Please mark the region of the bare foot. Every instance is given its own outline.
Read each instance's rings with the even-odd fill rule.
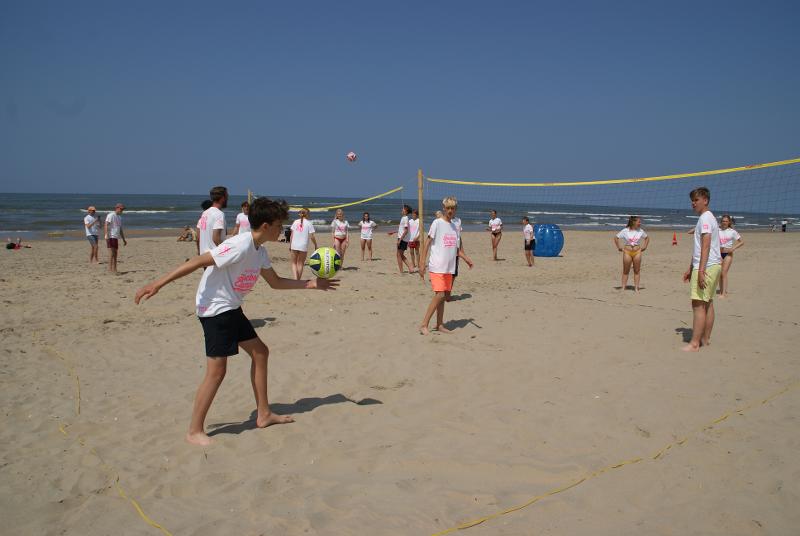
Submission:
[[[689,343],[684,348],[683,346],[682,351],[687,352],[699,352],[700,347],[691,343]]]
[[[722,294],[718,296],[719,299],[723,299],[727,298],[727,294]]]
[[[437,331],[443,333],[451,333],[451,330],[447,329],[444,325],[440,325],[436,327],[436,329]]]
[[[701,340],[701,346],[710,346],[710,339],[706,340]]]
[[[419,330],[421,335],[427,335],[429,334],[429,330],[427,326],[420,326]]]
[[[186,441],[189,443],[201,446],[207,446],[212,444],[212,439],[203,432],[197,433],[187,433],[186,437]]]
[[[258,428],[264,428],[276,424],[283,424],[295,422],[294,421],[293,417],[289,415],[279,415],[271,412],[263,416],[258,416],[256,420],[256,424]]]
[[[637,295],[639,293],[639,289],[637,287],[636,289],[635,287],[634,291]]]

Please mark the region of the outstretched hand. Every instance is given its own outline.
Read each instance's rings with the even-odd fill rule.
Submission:
[[[317,278],[315,287],[317,290],[321,290],[325,291],[330,290],[336,290],[340,283],[340,280],[336,279],[331,279]]]
[[[150,284],[145,286],[138,290],[135,296],[134,300],[136,304],[139,304],[142,299],[146,300],[158,293],[158,289],[153,282]]]

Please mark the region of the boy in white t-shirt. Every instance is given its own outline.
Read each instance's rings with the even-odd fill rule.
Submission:
[[[409,239],[408,244],[410,261],[412,266],[412,270],[418,269],[420,265],[420,243],[419,239],[420,235],[420,225],[418,211],[414,208],[411,213],[411,216],[408,220],[408,233]]]
[[[236,216],[235,225],[232,233],[233,235],[242,234],[246,232],[250,232],[250,224],[248,219],[249,207],[249,201],[244,201],[241,205],[241,212]]]
[[[535,247],[534,230],[528,217],[523,217],[522,222],[523,226],[524,248],[525,257],[529,267],[534,266],[533,252]]]
[[[117,273],[117,268],[119,241],[121,239],[126,247],[127,243],[124,233],[121,215],[126,207],[121,203],[117,203],[114,212],[110,213],[106,216],[104,227],[104,235],[110,255],[109,264],[109,271],[113,273]]]
[[[96,208],[90,205],[87,209],[87,214],[84,218],[84,224],[87,240],[89,241],[91,249],[90,252],[90,263],[99,263],[98,252],[99,248],[98,244],[99,240],[100,218],[96,213]]]
[[[419,272],[423,282],[426,269],[425,262],[430,252],[430,258],[427,268],[429,272],[431,284],[434,295],[426,311],[419,329],[421,334],[425,335],[429,333],[429,323],[435,311],[436,314],[436,330],[443,333],[450,333],[449,329],[444,326],[444,308],[446,300],[451,294],[457,258],[463,258],[471,270],[473,262],[464,254],[459,245],[460,231],[460,226],[453,221],[457,208],[457,200],[453,197],[448,197],[443,200],[443,216],[432,223],[428,233],[428,239],[424,242],[420,258],[421,262]]]
[[[202,213],[197,225],[198,231],[197,250],[199,255],[204,253],[213,249],[224,241],[227,234],[225,216],[222,209],[226,208],[229,196],[226,188],[222,186],[215,186],[210,191],[210,197],[212,205]]]
[[[721,272],[721,261],[719,229],[716,219],[708,207],[710,200],[710,192],[705,186],[691,191],[690,197],[693,210],[700,216],[695,228],[693,256],[689,267],[683,276],[684,282],[690,281],[693,316],[693,328],[691,341],[682,349],[692,353],[700,350],[701,345],[708,345],[714,323],[714,310],[713,299]]]
[[[187,261],[168,274],[138,290],[135,297],[136,304],[153,296],[164,286],[201,268],[211,267],[204,271],[196,296],[196,311],[204,331],[207,360],[206,374],[196,393],[189,430],[186,436],[188,442],[199,445],[207,445],[212,442],[204,430],[205,418],[217,391],[226,373],[227,358],[238,353],[239,347],[251,356],[251,380],[257,406],[256,427],[263,428],[270,425],[294,422],[291,416],[273,414],[269,407],[267,392],[267,366],[269,351],[241,310],[241,305],[247,293],[251,291],[260,276],[274,289],[304,289],[335,290],[339,280],[316,279],[299,281],[278,276],[272,267],[264,242],[277,240],[282,231],[282,222],[288,217],[288,205],[283,201],[273,201],[266,198],[257,198],[251,206],[249,217],[253,232],[233,236],[212,250]]]
[[[404,273],[403,269],[403,265],[407,266],[410,274],[417,270],[412,267],[409,261],[406,257],[405,253],[408,248],[409,234],[408,215],[411,213],[412,209],[409,205],[403,205],[401,212],[401,219],[398,226],[397,237],[396,257],[399,271],[401,274]],[[387,233],[391,236],[394,232]]]

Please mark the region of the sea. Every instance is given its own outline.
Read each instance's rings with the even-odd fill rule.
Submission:
[[[10,194],[0,194],[0,240],[19,237],[30,239],[50,238],[73,239],[83,237],[83,220],[88,206],[94,205],[103,218],[119,202],[126,206],[123,216],[124,229],[151,230],[180,229],[188,225],[195,227],[201,212],[201,204],[207,197],[203,195],[78,194]],[[624,227],[630,214],[640,215],[644,228],[686,230],[695,224],[697,216],[690,211],[633,207],[580,205],[543,205],[506,202],[460,201],[458,211],[465,230],[482,230],[488,222],[490,209],[494,209],[507,226],[519,224],[523,216],[528,216],[534,224],[556,224],[566,229],[610,230]],[[364,211],[368,211],[372,219],[382,227],[388,228],[398,223],[403,203],[416,206],[415,199],[388,197],[342,209],[352,228],[356,226]],[[790,227],[800,228],[800,217],[742,212],[732,214],[740,230],[771,230],[786,218]],[[284,198],[291,206],[321,207],[351,203],[358,199],[341,197],[308,197],[290,196]],[[246,196],[231,195],[225,210],[229,229],[233,228],[240,205]],[[314,225],[328,225],[333,217],[333,211],[311,212]],[[430,222],[440,205],[439,199],[425,202],[425,221]]]

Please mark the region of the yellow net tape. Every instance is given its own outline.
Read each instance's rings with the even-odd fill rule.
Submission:
[[[668,175],[640,178],[561,182],[542,182],[530,183],[508,182],[483,182],[479,181],[426,178],[429,182],[461,185],[482,186],[541,187],[580,186],[591,186],[661,181],[730,173],[742,171],[760,169],[800,163],[800,158],[722,169],[689,173]]]
[[[380,194],[356,201],[343,204],[321,207],[310,207],[308,211],[315,212],[321,212],[339,209],[364,203],[384,197],[403,190],[403,187],[401,186]],[[298,211],[305,207],[294,206],[290,206],[290,211]]]
[[[467,529],[523,509],[543,499],[566,491],[602,474],[612,470],[646,461],[644,457],[637,457],[609,465],[594,471],[568,484],[534,497],[523,503],[489,515],[469,521],[464,522],[458,525],[436,533],[432,536],[442,536],[457,531]],[[755,401],[745,406],[729,412],[694,430],[694,433],[705,431],[726,420],[734,413],[741,415],[746,411],[767,403],[791,390],[800,387],[799,381],[787,385],[763,399]],[[675,446],[681,446],[688,441],[689,437],[683,437],[666,445],[650,457],[651,460],[661,460],[668,450]]]

